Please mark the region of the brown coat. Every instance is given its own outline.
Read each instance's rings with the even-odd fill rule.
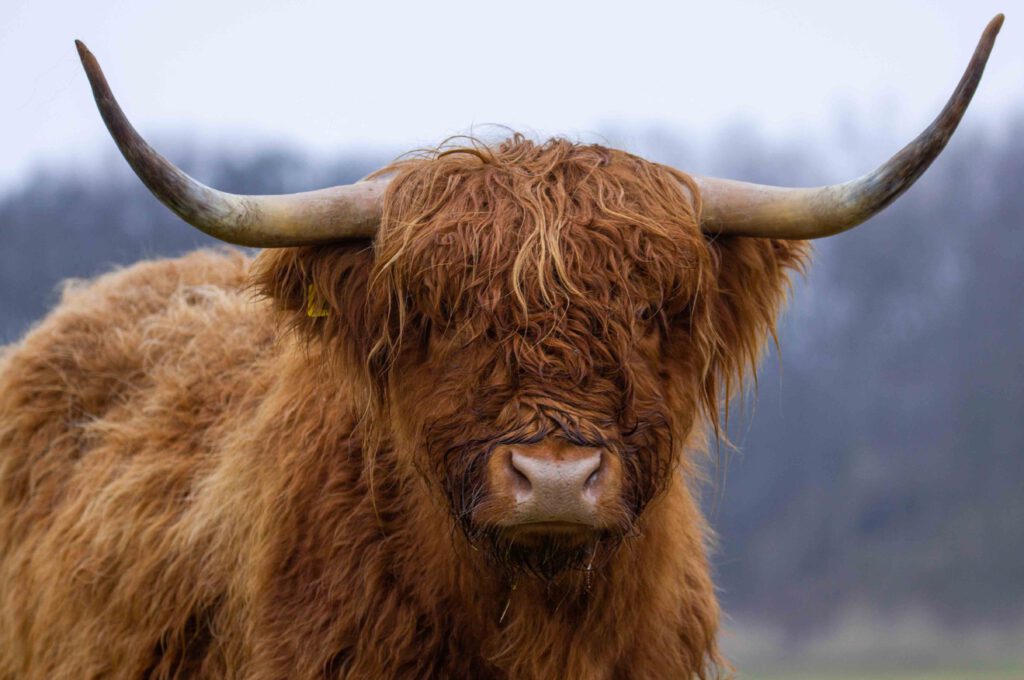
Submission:
[[[703,236],[682,174],[617,151],[555,140],[539,146],[516,137],[496,148],[474,147],[397,164],[376,243],[265,251],[254,262],[235,252],[197,252],[177,260],[149,262],[68,287],[58,308],[0,360],[0,679],[79,677],[394,678],[709,678],[724,670],[716,646],[718,608],[706,560],[709,532],[695,502],[705,430],[717,433],[720,407],[756,362],[786,293],[788,270],[803,264],[803,243]],[[501,433],[554,429],[597,436],[623,459],[629,485],[621,501],[622,536],[595,546],[595,567],[541,577],[512,569],[471,516],[487,498],[479,479],[482,444]]]

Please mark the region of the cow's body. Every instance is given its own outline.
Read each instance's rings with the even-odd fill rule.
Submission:
[[[3,356],[0,371],[0,678],[194,676],[264,678],[301,677],[406,678],[421,677],[679,678],[714,661],[715,599],[705,566],[703,524],[688,494],[679,487],[651,505],[645,536],[594,576],[588,592],[574,599],[548,584],[505,581],[453,547],[452,535],[436,533],[448,518],[441,507],[408,507],[386,451],[378,454],[375,493],[368,493],[359,434],[361,411],[323,353],[277,331],[270,306],[244,289],[250,262],[238,255],[199,252],[179,260],[145,263],[68,289],[60,308]]]

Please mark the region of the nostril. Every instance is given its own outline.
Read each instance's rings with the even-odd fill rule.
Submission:
[[[597,468],[592,472],[586,480],[583,487],[587,490],[589,490],[596,486],[600,480],[601,472],[603,467],[599,464]]]
[[[525,495],[530,493],[532,489],[532,484],[526,468],[522,463],[522,459],[517,453],[513,452],[509,459],[509,466],[517,495]]]

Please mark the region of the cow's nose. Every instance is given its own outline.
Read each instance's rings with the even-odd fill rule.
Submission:
[[[563,443],[544,443],[503,447],[495,453],[496,460],[492,460],[491,471],[494,489],[515,500],[510,523],[518,525],[537,524],[571,524],[594,525],[597,521],[597,508],[604,496],[612,492],[608,471],[610,455],[600,448],[579,446]]]
[[[588,490],[592,491],[597,484],[598,473],[602,460],[602,452],[598,450],[589,451],[577,458],[568,460],[551,460],[535,456],[513,449],[508,462],[517,477],[517,501],[522,502],[528,501],[533,497],[538,497],[548,501],[558,501],[567,503],[587,500]]]

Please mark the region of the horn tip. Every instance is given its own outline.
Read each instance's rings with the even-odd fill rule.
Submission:
[[[985,33],[990,34],[994,37],[1000,30],[1003,24],[1005,17],[1004,13],[999,13],[994,16],[985,29]]]
[[[82,41],[76,39],[75,42],[76,48],[82,64],[90,78],[91,81],[92,78],[92,71],[99,69],[98,63],[94,55]]]

